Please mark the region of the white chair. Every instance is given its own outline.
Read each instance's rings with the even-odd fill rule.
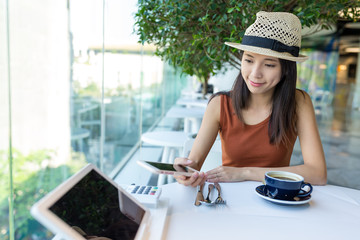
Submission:
[[[176,106],[174,106],[170,108],[166,114],[167,119],[168,118],[180,118],[184,119],[184,132],[189,133],[197,133],[200,127],[202,118],[205,112],[205,108],[201,107],[197,107],[187,108]]]
[[[77,120],[77,126],[80,128],[84,128],[89,129],[90,133],[90,137],[92,137],[93,138],[95,133],[100,131],[101,122],[100,120],[100,116],[98,116],[98,112],[100,111],[100,105],[95,103],[85,103],[87,104],[82,104],[81,108],[77,110],[77,116],[76,122]]]
[[[221,165],[222,165],[222,156],[221,143],[220,139],[217,138],[214,143],[207,156],[203,165],[202,166],[201,171],[205,172]],[[195,139],[193,138],[189,138],[189,139],[185,141],[183,148],[183,157],[188,157],[189,155]]]
[[[74,151],[84,152],[84,143],[83,141],[90,136],[90,132],[88,129],[80,128],[71,128],[71,136],[72,146]]]

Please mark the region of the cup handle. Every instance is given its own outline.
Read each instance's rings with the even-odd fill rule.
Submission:
[[[301,189],[298,195],[296,196],[299,197],[305,197],[309,196],[312,192],[313,188],[311,184],[306,182],[304,182],[301,187]],[[307,186],[310,188],[308,191],[304,191],[303,189],[306,185]]]

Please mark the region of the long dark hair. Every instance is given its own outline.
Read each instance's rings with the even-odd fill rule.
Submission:
[[[268,127],[268,133],[270,140],[270,144],[277,145],[281,143],[286,144],[289,142],[289,136],[296,134],[296,101],[295,97],[296,89],[296,83],[297,75],[296,62],[280,59],[279,58],[281,66],[281,80],[275,87],[272,99],[272,109]],[[235,82],[230,92],[221,92],[215,95],[225,94],[231,97],[233,107],[238,118],[243,122],[242,109],[248,109],[250,97],[251,94],[243,78],[240,70]]]

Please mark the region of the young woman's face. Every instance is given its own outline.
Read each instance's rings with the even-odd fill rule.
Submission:
[[[281,67],[280,62],[278,58],[266,56],[258,54],[245,51],[242,58],[241,64],[241,71],[243,78],[246,83],[249,90],[252,94],[273,94],[274,88],[279,82],[281,78]]]

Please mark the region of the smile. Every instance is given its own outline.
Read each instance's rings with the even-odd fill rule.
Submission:
[[[259,87],[263,85],[263,83],[256,83],[250,80],[249,81],[249,82],[252,86],[257,87]]]

